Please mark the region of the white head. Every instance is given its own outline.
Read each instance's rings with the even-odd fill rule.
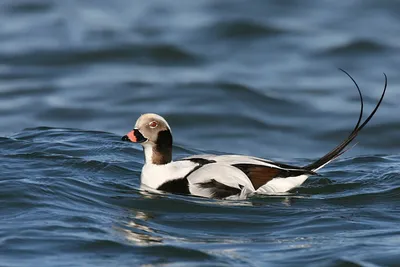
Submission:
[[[135,125],[134,129],[122,138],[123,141],[128,141],[136,143],[140,143],[144,149],[146,163],[155,164],[159,165],[164,164],[171,162],[172,158],[172,145],[173,141],[171,131],[169,125],[165,119],[159,115],[151,113],[147,113],[140,116]]]

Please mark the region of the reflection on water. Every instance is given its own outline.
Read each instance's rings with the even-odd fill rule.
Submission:
[[[162,237],[157,235],[154,230],[144,224],[151,220],[151,216],[143,212],[139,211],[132,211],[133,218],[129,218],[129,220],[124,226],[124,228],[120,227],[120,228],[115,227],[117,231],[121,232],[124,237],[130,242],[136,245],[147,245],[164,242]]]

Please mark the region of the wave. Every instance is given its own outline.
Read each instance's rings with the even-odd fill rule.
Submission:
[[[360,54],[369,54],[380,53],[391,50],[391,47],[383,44],[377,41],[367,40],[353,40],[349,42],[344,44],[334,46],[326,49],[322,53],[322,55],[333,56],[340,56]]]
[[[11,55],[7,54],[0,54],[0,60],[4,63],[11,65],[38,66],[43,66],[48,67],[55,66],[84,65],[105,62],[109,63],[114,62],[124,63],[135,62],[135,64],[158,65],[192,65],[201,63],[201,59],[195,54],[175,45],[169,44],[153,44],[123,43],[108,46],[76,48],[69,50],[65,49],[59,50],[42,50],[32,51],[22,54]]]
[[[207,34],[213,35],[217,38],[228,39],[233,39],[242,40],[242,38],[246,38],[247,41],[249,37],[250,38],[261,38],[270,37],[282,34],[286,32],[286,31],[278,27],[267,25],[261,23],[256,21],[244,20],[234,20],[230,21],[220,21],[208,26],[206,30]]]

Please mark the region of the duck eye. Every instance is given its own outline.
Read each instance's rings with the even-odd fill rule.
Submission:
[[[153,121],[149,123],[150,128],[156,128],[158,125],[159,124],[155,121]]]

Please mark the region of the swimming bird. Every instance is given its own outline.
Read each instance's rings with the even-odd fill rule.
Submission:
[[[387,77],[384,73],[385,81],[383,92],[377,104],[365,121],[361,123],[363,115],[363,99],[361,91],[354,79],[346,72],[342,70],[353,82],[359,93],[361,108],[357,124],[347,138],[329,152],[311,164],[299,167],[250,156],[238,155],[195,155],[173,161],[172,154],[173,137],[171,129],[167,121],[159,115],[151,113],[141,115],[136,122],[134,129],[124,136],[121,140],[141,144],[144,151],[145,161],[141,175],[141,187],[144,188],[178,194],[186,194],[208,198],[229,199],[243,199],[255,194],[270,194],[283,193],[301,185],[309,176],[316,175],[318,170],[334,160],[347,151],[348,146],[376,113],[384,97],[387,86]]]

